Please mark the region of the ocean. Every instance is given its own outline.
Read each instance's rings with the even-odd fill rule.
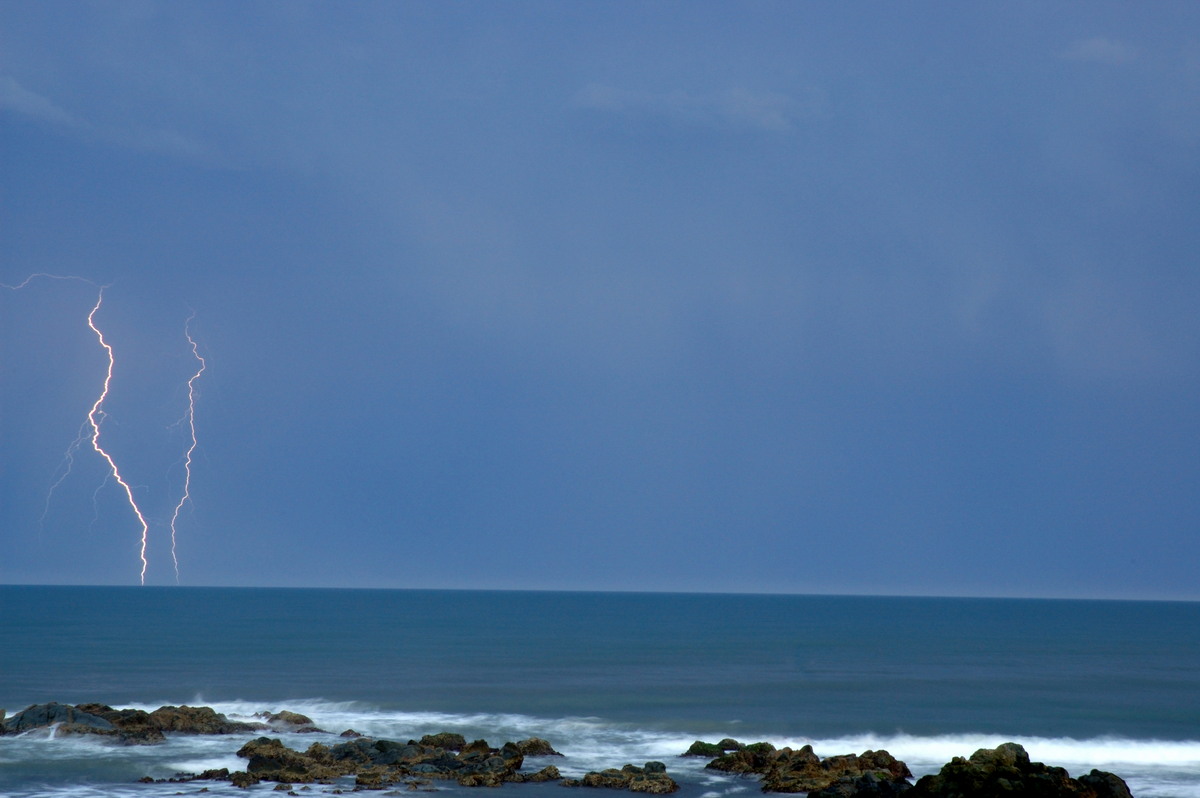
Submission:
[[[704,760],[678,757],[695,740],[769,741],[778,746],[811,744],[820,756],[886,748],[919,775],[937,771],[948,759],[1007,741],[1021,742],[1035,760],[1065,767],[1074,776],[1098,767],[1124,777],[1136,798],[1200,798],[1200,603],[817,596],[363,590],[0,586],[0,706],[10,715],[33,703],[98,703],[151,710],[165,704],[208,705],[236,719],[284,709],[309,715],[327,734],[274,734],[301,751],[314,741],[337,742],[343,729],[401,741],[444,730],[495,744],[535,736],[546,738],[566,757],[526,763],[525,771],[555,763],[565,776],[651,760],[663,760],[686,798],[760,794],[755,780],[704,771]],[[254,735],[170,738],[158,746],[116,746],[91,737],[0,736],[0,794],[7,796],[134,796],[266,794],[272,783],[242,790],[221,782],[138,784],[138,780],[220,767],[245,769],[235,750]],[[499,787],[510,798],[580,795],[554,784]],[[438,782],[441,792],[460,795],[480,790]]]

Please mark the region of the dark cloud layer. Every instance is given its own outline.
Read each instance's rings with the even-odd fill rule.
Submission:
[[[180,484],[180,417],[191,360],[182,328],[188,315],[210,367],[199,387],[195,505],[179,524],[184,583],[1195,597],[1199,331],[1196,270],[1200,60],[1192,6],[1010,4],[1000,8],[849,9],[811,5],[573,4],[0,4],[0,282],[16,284],[33,272],[68,273],[111,284],[101,318],[120,358],[105,432],[153,514],[150,581],[173,582],[164,529]],[[96,297],[86,284],[41,283],[0,294],[0,581],[126,583],[137,579],[136,528],[86,448],[46,509],[45,490],[94,397],[104,363],[84,320]]]

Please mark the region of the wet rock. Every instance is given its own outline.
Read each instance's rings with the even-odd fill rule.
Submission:
[[[466,741],[462,734],[445,732],[423,736],[418,744],[430,747],[444,748],[449,750],[460,751],[466,746]]]
[[[543,739],[535,737],[531,737],[514,743],[523,756],[563,756],[561,753],[556,751],[549,742]]]
[[[247,772],[265,780],[304,783],[333,780],[341,776],[354,775],[358,789],[374,789],[397,783],[414,776],[432,779],[455,780],[465,786],[496,786],[504,782],[525,780],[518,772],[523,762],[523,755],[515,743],[506,743],[499,749],[491,748],[483,739],[465,745],[456,753],[444,747],[360,737],[329,747],[316,742],[303,753],[286,747],[277,739],[260,737],[244,745],[237,753],[248,760]]]
[[[239,771],[231,774],[230,780],[234,786],[244,789],[260,783],[261,779],[254,775],[243,771]]]
[[[655,794],[668,794],[678,790],[678,784],[667,775],[665,766],[662,762],[652,761],[641,767],[628,764],[619,769],[608,769],[597,772],[589,772],[580,779],[564,779],[560,785],[571,787],[579,786],[597,788],[618,789]]]
[[[1025,749],[1017,743],[1006,743],[994,749],[980,749],[969,758],[956,757],[936,774],[922,777],[904,798],[954,798],[965,794],[974,798],[1018,798],[1022,796],[1033,798],[1131,798],[1126,782],[1113,774],[1095,770],[1077,780],[1070,777],[1065,769],[1031,761]]]
[[[555,766],[551,765],[545,767],[540,770],[533,773],[527,774],[515,773],[510,780],[515,782],[530,783],[538,783],[552,781],[557,781],[562,778],[559,769]]]
[[[787,748],[777,749],[765,742],[740,747],[723,754],[707,764],[707,768],[735,774],[757,774],[763,777],[762,790],[768,792],[816,792],[838,785],[836,789],[849,795],[860,789],[882,795],[890,791],[898,792],[908,788],[911,773],[905,764],[897,760],[885,751],[867,751],[860,755],[850,754],[820,759],[809,744],[797,750]],[[737,741],[728,740],[716,745],[723,746]],[[821,798],[835,798],[833,793]],[[885,783],[891,786],[878,786]]]
[[[688,756],[703,757],[711,759],[722,756],[725,752],[720,746],[714,743],[708,743],[703,741],[697,740],[680,756]]]
[[[698,740],[693,743],[681,756],[694,756],[712,758],[720,757],[728,752],[741,750],[747,747],[736,740],[730,738],[726,738],[717,743],[710,743]],[[770,743],[756,743],[760,746],[770,746]]]
[[[247,771],[259,778],[272,781],[306,783],[322,780],[330,780],[353,772],[353,763],[343,764],[335,763],[327,747],[315,743],[305,754],[287,747],[277,738],[260,737],[247,743],[236,752],[238,756],[248,759]]]
[[[46,704],[32,705],[5,720],[2,727],[2,734],[18,734],[41,728],[56,726],[65,733],[93,733],[115,735],[116,729],[111,722],[99,716],[73,706],[52,702]]]
[[[149,723],[164,732],[171,732],[191,734],[219,735],[249,733],[266,730],[268,726],[262,723],[249,723],[231,720],[209,707],[172,706],[168,705],[155,710],[149,714]]]

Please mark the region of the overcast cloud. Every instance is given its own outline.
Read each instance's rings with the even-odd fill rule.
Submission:
[[[187,316],[209,367],[198,386],[195,499],[180,521],[182,583],[1104,596],[1198,598],[1198,372],[1200,72],[1197,15],[1191,4],[859,7],[809,4],[61,3],[0,3],[0,283],[16,285],[35,272],[79,275],[110,287],[98,317],[118,357],[104,434],[152,515],[149,582],[174,583],[165,528],[181,486],[182,406],[194,361],[182,333]],[[136,583],[136,525],[86,447],[47,507],[45,494],[103,379],[103,355],[84,320],[97,299],[87,283],[43,281],[0,296],[0,582]]]

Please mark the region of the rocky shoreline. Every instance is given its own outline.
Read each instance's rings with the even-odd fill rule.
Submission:
[[[315,742],[302,752],[288,747],[268,733],[328,733],[304,715],[287,711],[257,713],[252,721],[232,720],[208,707],[164,706],[153,711],[118,709],[97,702],[74,705],[51,703],[31,706],[7,718],[0,710],[0,736],[31,734],[99,736],[119,745],[154,745],[166,742],[168,735],[260,735],[241,746],[236,755],[248,761],[244,770],[231,772],[224,768],[163,779],[142,778],[143,782],[225,781],[242,788],[272,781],[275,790],[295,794],[294,785],[339,784],[352,777],[355,791],[404,786],[411,790],[435,789],[438,781],[471,787],[555,781],[562,786],[614,789],[665,795],[680,789],[662,761],[651,761],[590,772],[579,778],[564,778],[553,763],[531,773],[522,770],[526,758],[563,757],[548,741],[533,737],[492,747],[484,740],[467,741],[460,733],[443,732],[404,742],[366,737],[348,729],[340,734],[345,741],[331,745]],[[764,793],[806,793],[812,798],[994,798],[1132,798],[1124,780],[1099,769],[1072,779],[1065,769],[1031,761],[1024,748],[1013,742],[952,759],[938,772],[915,781],[907,765],[884,750],[819,757],[808,745],[796,750],[763,742],[744,744],[728,738],[716,743],[697,741],[679,756],[707,758],[706,769],[757,779]]]

